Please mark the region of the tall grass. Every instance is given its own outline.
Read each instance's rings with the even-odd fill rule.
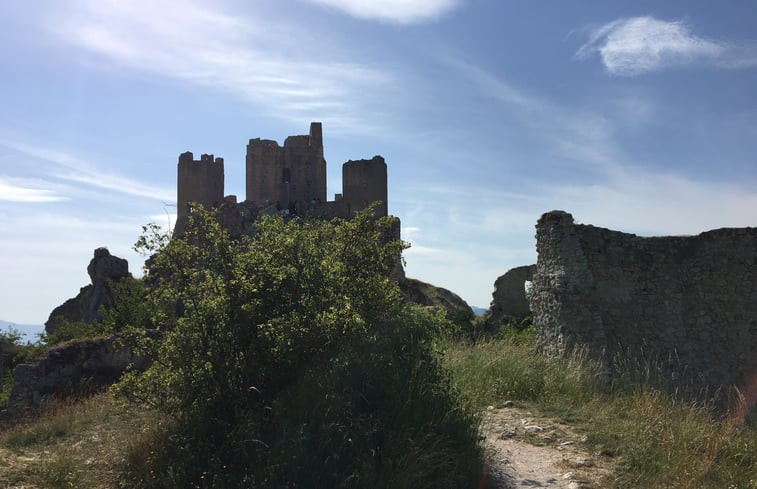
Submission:
[[[454,384],[467,396],[480,406],[498,405],[508,400],[523,403],[574,424],[586,434],[587,449],[617,458],[614,488],[757,489],[757,429],[752,421],[742,425],[738,419],[717,417],[706,405],[676,400],[646,384],[635,381],[619,382],[623,387],[608,391],[602,380],[602,371],[580,355],[564,360],[550,360],[534,354],[532,344],[505,339],[480,341],[476,344],[452,343],[445,346],[445,364],[451,371]]]

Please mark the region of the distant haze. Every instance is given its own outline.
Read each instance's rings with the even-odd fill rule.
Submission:
[[[11,321],[0,320],[0,331],[4,332],[8,332],[11,328],[17,331],[22,335],[21,342],[34,342],[38,340],[37,334],[44,332],[44,325],[22,324],[15,323]]]

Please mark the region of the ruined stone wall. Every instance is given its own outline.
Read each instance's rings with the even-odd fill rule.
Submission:
[[[718,229],[695,236],[646,238],[587,225],[576,225],[571,215],[560,210],[543,214],[537,224],[537,267],[533,282],[531,307],[539,350],[551,354],[565,355],[576,347],[586,348],[608,366],[620,358],[625,358],[628,366],[638,359],[651,363],[661,376],[672,381],[671,387],[696,395],[730,385],[743,386],[757,371],[757,228]]]
[[[292,207],[298,202],[326,202],[326,162],[323,155],[322,128],[321,123],[312,122],[309,135],[291,136],[286,139],[283,148],[272,140],[251,139],[247,147],[246,166],[246,199],[261,204],[265,202],[277,202],[283,210]]]
[[[89,393],[113,383],[128,369],[144,371],[152,364],[150,359],[134,355],[128,350],[119,346],[115,337],[81,340],[72,341],[50,349],[38,363],[17,365],[13,371],[14,381],[9,397],[7,408],[0,413],[0,423],[12,420],[42,406],[46,400],[56,397],[64,397]],[[158,333],[152,333],[156,338]]]
[[[200,160],[194,160],[192,152],[185,152],[179,156],[178,166],[177,197],[177,223],[185,220],[188,214],[190,202],[198,203],[209,209],[218,205],[223,202],[224,194],[224,163],[223,158],[216,158],[212,155],[203,154]]]
[[[511,322],[517,322],[531,315],[529,304],[525,291],[525,285],[527,281],[531,281],[536,270],[536,265],[529,265],[514,268],[509,270],[503,275],[497,278],[494,284],[494,290],[492,294],[492,299],[486,319],[491,328]]]
[[[376,216],[388,216],[387,189],[387,166],[382,156],[375,156],[369,160],[348,161],[343,166],[343,199],[351,216],[364,209],[370,204],[376,201],[380,201],[380,205],[376,210]]]

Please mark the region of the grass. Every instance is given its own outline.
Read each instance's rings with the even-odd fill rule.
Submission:
[[[53,402],[36,418],[11,427],[0,433],[0,487],[49,488],[70,488],[83,487],[118,488],[121,471],[132,446],[139,445],[141,439],[162,420],[155,412],[118,403],[107,392],[79,401],[63,401]]]
[[[754,421],[715,417],[706,406],[675,400],[645,385],[629,386],[611,393],[603,388],[589,362],[581,358],[552,362],[534,354],[531,341],[527,335],[521,336],[475,343],[451,342],[445,345],[444,363],[451,373],[455,386],[477,406],[500,406],[509,400],[571,425],[586,436],[586,449],[615,458],[614,488],[727,489],[757,489],[757,428]],[[129,486],[128,480],[150,479],[148,459],[159,457],[168,422],[154,411],[117,402],[108,394],[101,394],[81,401],[51,403],[39,417],[0,432],[0,487],[51,488],[92,487],[116,489]],[[442,452],[421,442],[416,462],[432,465],[440,460],[423,460],[423,453]],[[406,469],[415,472],[417,466]]]
[[[587,449],[617,458],[614,488],[727,489],[757,489],[757,428],[754,423],[735,418],[718,418],[704,405],[674,400],[646,385],[627,383],[623,389],[608,392],[599,381],[599,371],[583,358],[553,361],[535,355],[531,343],[508,338],[471,343],[450,343],[446,345],[445,365],[451,370],[454,384],[479,406],[500,405],[507,401],[525,403],[546,414],[571,424],[586,433]]]
[[[8,371],[4,376],[0,378],[0,410],[4,409],[6,408],[13,385],[13,376],[11,371]]]

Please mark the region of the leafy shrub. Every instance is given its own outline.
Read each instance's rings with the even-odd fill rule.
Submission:
[[[404,246],[401,242],[381,243],[380,231],[391,224],[390,218],[374,219],[370,210],[349,221],[320,221],[271,217],[259,221],[255,236],[233,241],[212,217],[198,209],[183,238],[167,241],[156,235],[142,237],[140,245],[156,251],[146,280],[153,285],[144,303],[151,307],[151,322],[166,333],[163,341],[143,344],[152,347],[156,361],[145,374],[128,374],[117,389],[124,396],[151,404],[176,419],[164,436],[154,436],[145,467],[131,467],[124,477],[137,487],[459,487],[473,485],[481,471],[476,416],[462,407],[434,353],[432,343],[437,332],[451,326],[441,314],[405,304],[396,284],[387,278]]]

